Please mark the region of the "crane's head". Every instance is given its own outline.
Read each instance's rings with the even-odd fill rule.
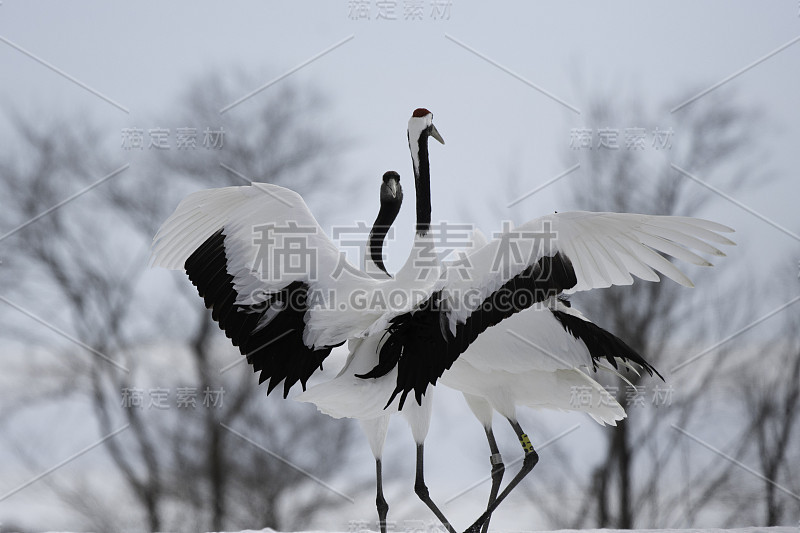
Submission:
[[[388,171],[382,176],[383,183],[380,194],[380,200],[382,205],[395,203],[400,204],[402,203],[403,195],[402,187],[400,185],[400,175],[394,171]]]
[[[408,133],[409,143],[421,141],[425,139],[429,136],[444,144],[444,140],[439,133],[433,123],[433,114],[428,110],[424,108],[418,108],[413,112],[408,124]]]
[[[428,234],[431,217],[430,184],[430,165],[428,151],[428,137],[432,137],[444,145],[443,139],[433,124],[433,114],[425,108],[418,108],[413,112],[408,124],[408,141],[414,170],[417,206],[417,234],[422,237]]]

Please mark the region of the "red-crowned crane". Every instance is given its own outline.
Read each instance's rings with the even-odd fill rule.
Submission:
[[[691,250],[724,257],[724,253],[713,244],[734,245],[720,233],[734,231],[724,225],[696,218],[618,213],[561,212],[541,217],[508,231],[489,243],[474,243],[474,249],[457,265],[444,270],[438,290],[412,311],[387,313],[369,329],[367,334],[380,335],[378,362],[372,370],[357,377],[378,378],[397,373],[387,407],[399,397],[400,410],[412,390],[419,405],[429,385],[441,382],[463,392],[474,414],[484,426],[492,454],[493,481],[488,508],[468,530],[477,531],[487,524],[492,511],[535,466],[538,456],[516,418],[516,405],[584,411],[599,422],[613,424],[625,416],[623,409],[602,387],[584,373],[580,368],[597,368],[606,363],[616,369],[618,365],[657,373],[649,363],[620,339],[588,320],[561,295],[634,282],[632,275],[651,281],[660,281],[656,271],[687,287],[693,284],[665,255],[703,266],[711,264]],[[435,132],[430,111],[418,108],[409,120],[408,135],[417,186],[417,233],[426,234],[430,220],[430,177],[427,137]],[[490,427],[493,409],[509,420],[525,452],[522,469],[498,496],[502,462]],[[576,406],[572,398],[575,387],[588,387],[598,402],[592,406]],[[379,405],[359,405],[362,416]]]

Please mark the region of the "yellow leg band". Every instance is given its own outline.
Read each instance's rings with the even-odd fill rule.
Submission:
[[[528,435],[523,433],[519,439],[523,449],[526,453],[530,453],[534,451],[533,445],[532,444],[528,436],[526,436]]]

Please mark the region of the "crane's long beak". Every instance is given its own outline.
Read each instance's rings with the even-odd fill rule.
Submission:
[[[396,198],[397,196],[397,190],[398,184],[397,180],[393,179],[389,179],[387,184],[389,188],[389,190],[392,196],[392,198]]]
[[[435,126],[436,125],[431,124],[430,129],[430,136],[437,140],[439,142],[444,145],[446,143],[445,142],[442,137],[439,133]]]

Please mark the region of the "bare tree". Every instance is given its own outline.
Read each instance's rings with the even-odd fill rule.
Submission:
[[[673,162],[704,179],[722,181],[728,189],[756,177],[751,126],[756,124],[753,113],[738,108],[731,99],[712,96],[683,111],[675,127],[672,147],[658,146],[657,133],[651,133],[653,141],[645,146],[669,151],[669,160],[656,165],[642,150],[603,151],[597,146],[582,158],[583,178],[574,183],[572,200],[584,209],[663,214],[696,215],[712,196],[669,164]],[[681,491],[680,486],[668,487],[668,466],[673,459],[680,433],[668,430],[667,420],[683,428],[695,414],[709,388],[710,381],[721,374],[720,368],[697,363],[704,380],[684,380],[668,412],[629,408],[629,418],[607,433],[608,443],[605,458],[596,468],[586,494],[587,504],[593,512],[574,519],[579,524],[595,523],[609,527],[631,528],[662,523],[666,519],[676,520],[664,503]],[[668,369],[676,365],[672,350],[690,340],[704,338],[703,331],[712,331],[717,317],[713,309],[720,301],[697,300],[673,283],[637,283],[630,287],[614,288],[580,299],[579,306],[636,349],[658,368]],[[656,132],[659,119],[640,112],[634,104],[632,113],[599,100],[592,103],[588,121],[599,129],[611,124],[644,126],[647,132]],[[652,397],[656,385],[653,379],[627,373],[628,384],[619,380],[613,384],[620,404],[634,406],[632,399],[641,390]],[[715,279],[698,272],[692,275],[707,295],[715,292],[714,285],[727,277],[715,272]],[[712,486],[727,475],[728,469],[716,476],[693,477],[689,482],[694,486]],[[693,502],[694,506],[710,503],[712,495],[704,502]]]
[[[271,95],[263,94],[220,116],[219,110],[255,85],[236,75],[227,87],[218,77],[203,78],[188,94],[189,107],[167,116],[171,130],[196,128],[197,147],[166,150],[130,168],[121,165],[131,154],[116,142],[108,149],[97,127],[75,117],[40,123],[12,114],[18,149],[0,158],[0,186],[4,203],[0,223],[10,234],[1,241],[4,273],[7,306],[2,310],[12,327],[7,333],[10,339],[24,334],[26,350],[44,352],[48,356],[34,364],[20,356],[17,381],[38,384],[15,391],[14,411],[8,410],[0,422],[12,427],[31,406],[63,401],[66,396],[80,398],[92,410],[99,437],[114,435],[103,442],[114,471],[99,488],[88,481],[47,479],[60,498],[85,517],[87,526],[101,530],[219,530],[230,527],[297,527],[340,497],[313,483],[301,470],[329,478],[343,467],[351,425],[334,421],[303,405],[266,399],[249,367],[214,324],[188,280],[176,273],[173,282],[143,280],[149,245],[155,229],[186,192],[210,186],[240,185],[253,178],[289,186],[303,194],[312,182],[320,190],[322,171],[335,162],[334,147],[314,121],[324,105],[311,93],[285,84]],[[224,133],[217,147],[201,146],[205,128]],[[110,495],[125,487],[134,511],[124,511]],[[20,457],[41,470],[42,465],[21,445]],[[314,507],[286,499],[313,494]],[[38,333],[48,326],[62,336],[43,337]]]
[[[742,502],[740,509],[747,514],[744,518],[752,523],[759,523],[769,526],[796,524],[799,517],[800,483],[797,470],[789,466],[800,464],[800,373],[800,321],[797,313],[786,312],[782,316],[781,326],[777,328],[771,340],[767,340],[758,350],[757,358],[744,354],[738,358],[730,390],[731,397],[737,399],[746,429],[740,440],[746,445],[737,458],[749,463],[753,473],[740,468],[733,482],[739,490],[735,491]],[[798,285],[796,273],[779,269],[771,281],[779,281],[773,287],[780,287],[780,297],[797,292],[786,288]],[[759,506],[745,505],[745,501],[758,502]]]

